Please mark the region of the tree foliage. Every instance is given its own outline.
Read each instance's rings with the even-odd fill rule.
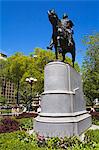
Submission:
[[[26,56],[21,53],[17,53],[8,58],[7,59],[5,62],[5,67],[2,68],[2,74],[4,74],[5,78],[11,81],[15,84],[16,90],[16,92],[19,87],[19,97],[21,97],[25,103],[30,95],[30,85],[25,82],[26,78],[28,77],[32,77],[37,79],[37,83],[33,84],[32,88],[33,92],[32,91],[33,96],[37,94],[37,93],[40,94],[43,92],[44,84],[44,68],[47,63],[55,60],[55,54],[51,51],[47,51],[40,48],[35,48],[34,52],[31,53],[30,56]],[[72,65],[72,62],[70,58],[66,57],[66,62],[67,62]],[[79,73],[79,67],[77,63],[75,63],[75,68]],[[60,61],[61,60],[61,56],[59,56]]]
[[[86,50],[86,55],[84,59],[82,68],[83,76],[83,83],[84,93],[89,103],[89,104],[93,104],[93,100],[96,98],[99,98],[99,34],[95,34],[93,35],[92,35],[85,37],[84,41],[87,46],[88,44],[87,52]]]
[[[2,96],[0,96],[0,106],[1,104],[4,105],[6,104],[6,98]]]

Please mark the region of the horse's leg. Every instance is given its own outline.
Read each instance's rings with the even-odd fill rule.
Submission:
[[[70,52],[72,56],[72,63],[74,69],[74,52],[72,51]]]
[[[73,57],[72,55],[73,62],[73,66],[74,68],[75,56],[76,54],[75,43],[73,39]]]
[[[58,61],[58,55],[57,46],[55,46],[55,52],[56,58]]]
[[[72,60],[73,68],[74,68],[75,56],[75,46],[73,49],[72,56]]]
[[[65,60],[65,54],[63,48],[62,50],[62,58],[63,56],[62,62],[66,61]]]
[[[74,61],[72,59],[73,69],[74,67]]]
[[[63,63],[65,60],[65,54],[62,53],[63,59]]]

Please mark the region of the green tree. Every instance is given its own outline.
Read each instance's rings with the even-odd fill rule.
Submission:
[[[7,102],[6,98],[2,96],[0,96],[0,103],[1,105],[5,105]]]
[[[3,68],[5,69],[2,69],[4,75],[6,80],[9,80],[15,84],[16,89],[17,101],[17,105],[19,102],[19,98],[18,100],[19,96],[19,90],[21,79],[24,73],[26,72],[28,62],[27,64],[27,56],[25,56],[21,53],[15,53],[17,54],[10,56],[12,57],[7,58],[5,67]]]
[[[55,56],[54,52],[50,51],[47,51],[40,48],[35,48],[34,52],[31,53],[30,56],[25,56],[21,53],[17,53],[8,58],[7,58],[5,66],[2,71],[2,74],[4,74],[5,78],[11,81],[15,84],[17,96],[17,104],[19,101],[18,97],[19,98],[21,98],[22,102],[23,104],[23,102],[27,103],[28,99],[28,98],[30,95],[30,85],[25,82],[27,77],[32,77],[37,79],[37,83],[33,84],[32,89],[33,90],[32,95],[33,93],[32,97],[36,95],[37,93],[40,94],[43,92],[44,88],[44,68],[47,63],[55,60]],[[67,63],[72,64],[72,62],[70,58],[66,57],[66,62],[69,62]],[[77,63],[75,63],[75,68],[79,73],[79,67]],[[61,59],[61,54],[59,57],[60,61]]]
[[[6,64],[7,63],[6,60],[0,59],[0,94],[1,96],[1,92],[4,96],[4,98],[2,98],[2,95],[0,98],[2,102],[3,99],[5,104],[6,102],[7,104],[7,99],[4,100],[5,96],[6,87],[6,83],[5,72],[6,68],[5,70]],[[5,79],[5,80],[4,81],[4,79]]]
[[[87,46],[88,44],[88,47],[86,51],[86,55],[84,59],[82,68],[83,78],[83,83],[84,93],[86,97],[88,103],[86,104],[90,103],[89,104],[93,105],[93,101],[95,98],[99,98],[99,34],[97,33],[98,34],[90,35],[85,37],[84,42]]]
[[[30,56],[37,56],[35,57],[34,58],[34,64],[31,64],[30,69],[29,67],[29,71],[32,71],[32,74],[36,77],[38,81],[35,87],[36,91],[38,91],[39,95],[40,94],[43,92],[44,88],[44,68],[46,64],[52,61],[55,61],[55,53],[49,50],[49,51],[44,50],[40,48],[35,48],[34,52],[30,54],[32,55]],[[69,58],[67,56],[65,62],[70,63],[68,64],[72,65],[72,60]],[[75,63],[75,68],[79,73],[80,69],[78,63]],[[62,60],[62,56],[60,54],[59,56],[59,60]],[[34,66],[34,70],[33,68]]]

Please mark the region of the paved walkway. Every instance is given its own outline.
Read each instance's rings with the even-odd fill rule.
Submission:
[[[94,130],[99,129],[99,126],[97,125],[93,125],[92,123],[92,126],[88,129],[93,129]]]

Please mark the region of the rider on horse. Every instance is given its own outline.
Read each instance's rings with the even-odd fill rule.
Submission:
[[[48,13],[48,17],[50,22],[52,26],[52,39],[49,47],[46,48],[51,49],[52,49],[53,45],[54,46],[55,52],[56,60],[58,60],[58,53],[61,53],[63,57],[63,61],[62,59],[63,63],[65,60],[65,54],[69,52],[70,54],[71,52],[72,58],[73,67],[74,67],[75,57],[75,43],[73,39],[73,29],[72,31],[73,24],[71,20],[69,20],[67,15],[63,15],[63,19],[61,21],[58,17],[54,10],[49,10]]]
[[[68,46],[73,45],[72,41],[73,35],[72,36],[73,32],[72,27],[74,26],[71,20],[68,19],[68,15],[64,13],[63,18],[61,20],[61,28],[63,33],[65,34],[62,36],[66,38],[66,34],[68,38]]]
[[[68,46],[73,45],[72,40],[73,42],[72,38],[73,40],[73,32],[72,27],[74,26],[71,20],[69,20],[67,15],[64,13],[63,17],[60,21],[58,27],[58,34],[57,32],[58,36],[57,38],[58,40],[63,37],[64,38],[68,37]],[[47,48],[47,49],[51,49],[52,51],[53,43],[53,38],[51,38],[50,46],[48,47]],[[54,8],[52,11],[51,9],[51,13],[54,14],[55,14]]]

